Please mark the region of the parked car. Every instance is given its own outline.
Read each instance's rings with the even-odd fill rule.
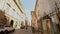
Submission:
[[[0,34],[5,34],[10,33],[15,31],[16,30],[12,27],[4,25],[0,25]]]
[[[15,31],[15,29],[13,27],[9,26],[5,26],[5,30],[9,32],[10,33]]]

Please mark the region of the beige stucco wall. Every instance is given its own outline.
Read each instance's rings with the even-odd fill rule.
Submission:
[[[38,2],[40,3],[37,3],[36,8],[37,6],[36,10],[38,10],[36,12],[38,16],[37,17],[39,18],[39,16],[40,16],[40,19],[42,17],[44,16],[44,11],[47,15],[48,14],[54,11],[55,11],[55,6],[56,8],[55,3],[56,2],[59,9],[60,5],[60,0],[39,0]],[[52,17],[51,18],[57,23],[58,23],[58,19],[56,15]],[[39,4],[39,8],[38,6]]]
[[[36,14],[36,15],[34,15],[32,17],[32,22],[33,20],[32,24],[34,22],[36,24],[35,27],[37,25],[38,28],[38,24],[37,23],[39,22],[35,22],[35,20],[37,21],[42,17],[43,17],[48,14],[54,11],[55,5],[55,1],[56,1],[56,2],[59,8],[60,6],[60,0],[40,0],[35,0],[37,1],[35,6],[35,10],[34,10]],[[51,16],[52,20],[53,21],[56,23],[58,23],[58,19],[56,15],[55,14],[52,18]],[[36,16],[38,18],[36,19],[35,16]],[[44,14],[45,13],[47,14]]]
[[[38,0],[40,1],[39,6],[40,4],[40,12],[39,10],[40,16],[43,16],[44,12],[46,12],[48,14],[52,12],[53,9],[54,11],[55,5],[55,1],[57,4],[59,8],[60,6],[60,0]]]

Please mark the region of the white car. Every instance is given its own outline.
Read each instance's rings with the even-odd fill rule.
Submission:
[[[0,25],[0,34],[2,34],[7,33],[5,34],[13,32],[16,30],[12,27],[8,26]]]

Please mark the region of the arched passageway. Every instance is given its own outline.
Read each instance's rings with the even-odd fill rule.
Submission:
[[[12,20],[11,19],[10,26],[13,27],[13,25],[14,21]]]

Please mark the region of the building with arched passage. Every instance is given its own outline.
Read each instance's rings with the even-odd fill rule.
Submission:
[[[6,17],[7,21],[5,25],[7,25],[11,26],[16,29],[20,28],[22,20],[25,24],[25,15],[26,17],[25,11],[22,6],[21,2],[18,0],[0,0],[0,10],[1,10],[6,13],[4,14]],[[4,21],[3,20],[3,22],[4,22]]]

